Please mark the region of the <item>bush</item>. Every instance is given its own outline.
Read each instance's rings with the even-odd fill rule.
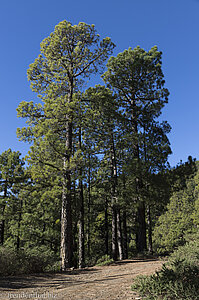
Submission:
[[[44,246],[45,247],[40,247],[29,249],[21,250],[16,252],[12,249],[5,247],[0,247],[0,276],[16,275],[21,274],[26,274],[43,272],[50,271],[59,271],[59,264],[58,259],[55,254]]]
[[[138,290],[141,296],[148,300],[175,300],[180,299],[193,300],[199,300],[199,284],[198,286],[199,278],[199,268],[196,266],[191,266],[187,264],[183,261],[175,261],[171,267],[164,265],[161,270],[154,275],[148,277],[146,276],[136,278],[134,285],[132,286],[132,290]]]
[[[189,237],[189,240],[186,245],[178,248],[170,257],[168,263],[163,265],[162,269],[154,275],[148,276],[137,277],[134,284],[131,289],[139,291],[140,295],[144,297],[149,300],[154,300],[158,299],[165,300],[184,299],[191,300],[199,300],[199,242],[198,235],[193,235]]]
[[[182,191],[175,192],[171,198],[169,204],[167,205],[167,209],[165,213],[159,217],[158,222],[157,222],[153,232],[154,248],[155,252],[160,255],[166,255],[172,252],[176,247],[176,249],[180,246],[184,245],[186,242],[185,235],[186,237],[187,232],[191,231],[193,227],[193,220],[192,216],[194,209],[194,203],[193,192],[194,188],[193,186],[193,182],[190,180],[187,185],[186,189]]]
[[[0,247],[0,276],[13,275],[17,273],[17,272],[20,268],[21,263],[20,260],[19,255],[12,250],[13,249],[8,249],[3,247]]]
[[[176,261],[181,260],[185,261],[188,265],[193,266],[198,266],[199,268],[199,232],[192,234],[186,236],[186,240],[187,240],[186,244],[183,246],[178,247],[178,249],[172,253],[169,259],[169,263],[171,264]]]
[[[53,251],[52,251],[48,248],[44,246],[42,247],[37,247],[31,248],[26,250],[25,255],[25,259],[28,263],[29,265],[29,269],[31,273],[45,272],[47,270],[49,271],[53,271],[53,266],[58,259],[54,253]]]
[[[98,266],[102,266],[109,265],[115,261],[111,258],[110,257],[109,255],[105,255],[103,256],[99,259],[97,261],[96,265]]]

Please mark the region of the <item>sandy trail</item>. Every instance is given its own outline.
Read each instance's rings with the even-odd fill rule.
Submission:
[[[147,260],[135,259],[133,260],[125,260],[109,266],[87,268],[82,270],[76,270],[61,274],[44,274],[36,275],[0,278],[0,300],[15,299],[32,299],[37,300],[41,299],[72,300],[105,300],[126,299],[124,300],[135,299],[140,299],[136,293],[130,290],[134,278],[138,275],[148,275],[153,273],[157,270],[160,269],[163,262],[158,260],[149,259]]]

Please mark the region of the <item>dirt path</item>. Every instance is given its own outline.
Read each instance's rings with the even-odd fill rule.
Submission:
[[[0,300],[15,299],[36,299],[77,300],[110,300],[121,299],[125,300],[134,299],[140,299],[136,293],[132,292],[130,288],[134,278],[138,275],[146,275],[151,274],[161,267],[163,261],[153,260],[123,260],[125,261],[115,263],[114,265],[101,267],[94,267],[81,270],[76,270],[72,271],[67,274],[48,274],[15,277],[4,278],[0,278]]]

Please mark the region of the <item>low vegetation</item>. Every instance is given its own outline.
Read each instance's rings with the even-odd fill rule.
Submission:
[[[98,266],[102,266],[109,265],[115,261],[108,255],[105,255],[103,256],[99,259],[98,260],[96,265]]]
[[[59,260],[54,253],[45,247],[36,247],[32,249],[21,250],[17,252],[11,248],[7,247],[0,247],[0,276],[6,276],[13,275],[26,274],[46,272],[54,272],[60,270],[60,264]]]
[[[162,254],[169,254],[168,262],[163,265],[162,269],[151,276],[147,276],[137,277],[131,289],[138,291],[143,298],[149,300],[174,300],[178,299],[195,300],[199,299],[199,239],[198,216],[198,172],[193,176],[187,178],[184,188],[179,191],[174,191],[166,210],[165,213],[160,216],[154,230],[155,246],[156,251]]]
[[[154,275],[148,276],[137,277],[132,287],[133,290],[137,290],[144,299],[151,300],[155,300],[159,299],[163,300],[183,299],[190,300],[195,300],[199,299],[199,284],[198,286],[199,278],[199,238],[193,242],[193,240],[189,241],[183,246],[174,252],[169,259],[168,263],[164,264],[161,270]]]

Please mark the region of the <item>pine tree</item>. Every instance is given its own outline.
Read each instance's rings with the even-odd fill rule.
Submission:
[[[137,230],[137,249],[139,253],[146,249],[146,232],[145,209],[145,203],[141,196],[143,185],[140,136],[143,132],[143,116],[146,116],[147,111],[147,117],[151,122],[159,116],[163,107],[168,100],[168,90],[164,88],[164,81],[161,66],[161,57],[162,53],[158,51],[157,47],[154,47],[147,52],[139,47],[137,47],[133,50],[130,48],[122,53],[120,53],[115,57],[110,58],[107,64],[108,69],[103,76],[104,81],[113,89],[118,97],[121,108],[126,118],[126,123],[131,135],[132,145],[131,156],[134,158],[133,163],[133,169],[135,181],[135,192],[137,199],[137,221],[138,225]]]
[[[0,190],[1,194],[0,199],[0,211],[1,215],[0,220],[0,244],[3,245],[6,238],[12,239],[12,236],[8,236],[10,229],[11,223],[17,222],[18,230],[16,227],[14,234],[17,238],[15,239],[14,243],[18,245],[19,243],[19,235],[18,233],[20,225],[21,219],[21,206],[22,204],[18,197],[19,191],[21,186],[25,181],[25,177],[24,160],[20,158],[20,152],[16,152],[9,149],[0,155]],[[8,233],[5,239],[5,231]]]
[[[41,53],[28,70],[28,78],[31,83],[32,90],[37,93],[40,99],[44,102],[43,107],[41,104],[35,105],[32,103],[22,102],[18,108],[18,115],[28,119],[28,127],[17,131],[21,140],[34,141],[34,149],[37,162],[43,163],[61,174],[62,182],[62,199],[61,222],[61,269],[64,271],[68,267],[72,265],[73,252],[72,245],[72,219],[71,196],[71,173],[76,163],[77,156],[73,151],[73,135],[76,119],[76,108],[80,99],[74,95],[81,89],[84,78],[89,77],[91,73],[96,73],[111,52],[114,46],[108,37],[101,41],[93,25],[89,25],[82,23],[73,26],[70,22],[62,21],[55,28],[54,32],[41,43]]]

